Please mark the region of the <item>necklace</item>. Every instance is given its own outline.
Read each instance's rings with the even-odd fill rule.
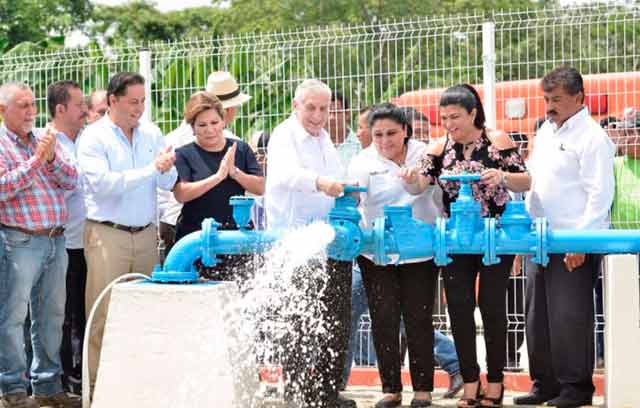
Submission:
[[[475,147],[475,141],[474,141],[467,143],[463,144],[463,148],[465,152],[470,151],[468,150],[473,150]]]

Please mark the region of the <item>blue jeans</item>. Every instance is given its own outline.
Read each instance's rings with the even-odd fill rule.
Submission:
[[[346,361],[342,378],[343,384],[347,384],[355,357],[358,356],[358,351],[360,348],[359,335],[358,331],[359,327],[359,322],[362,315],[368,312],[368,303],[366,293],[362,282],[362,278],[360,270],[354,261],[352,276],[352,296],[351,319],[351,329],[350,338]],[[358,358],[357,363],[364,365],[374,366],[376,363],[376,357],[370,334],[367,338],[367,352],[362,361]]]
[[[0,232],[4,242],[5,258],[5,267],[0,269],[0,350],[0,391],[4,394],[25,392],[27,387],[27,363],[25,353],[25,320],[29,308],[31,313],[31,338],[33,350],[33,359],[30,370],[31,384],[35,395],[50,396],[62,391],[61,376],[62,372],[59,353],[62,336],[62,326],[64,321],[67,259],[64,237],[32,236],[13,229],[1,227]]]
[[[454,375],[460,372],[459,362],[454,343],[451,339],[439,331],[434,329],[434,358],[438,365],[450,375]]]

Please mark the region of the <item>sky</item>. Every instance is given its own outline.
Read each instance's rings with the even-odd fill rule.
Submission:
[[[174,10],[180,10],[185,8],[201,6],[208,6],[212,4],[211,0],[154,0],[155,4],[156,4],[158,9],[163,12]],[[117,5],[125,3],[130,0],[92,0],[92,3],[96,4],[111,5]]]

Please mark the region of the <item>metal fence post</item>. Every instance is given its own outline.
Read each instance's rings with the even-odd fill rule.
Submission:
[[[488,128],[496,129],[496,63],[495,40],[495,24],[492,22],[483,22],[482,36],[483,58],[483,75],[484,97],[484,107],[486,118],[486,124]]]
[[[145,79],[145,109],[143,115],[143,119],[150,121],[152,120],[152,109],[151,86],[152,75],[151,66],[151,52],[148,48],[143,48],[139,50],[139,72]]]

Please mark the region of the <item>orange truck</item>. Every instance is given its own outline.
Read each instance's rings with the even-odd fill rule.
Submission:
[[[540,79],[500,82],[496,84],[496,128],[511,133],[533,134],[536,121],[540,118],[544,118],[545,112],[543,96],[540,87]],[[640,110],[640,72],[625,72],[619,73],[583,75],[585,90],[585,103],[594,118],[598,121],[604,118],[613,117],[621,120],[624,109],[631,107]],[[439,137],[445,133],[441,123],[438,105],[440,96],[445,88],[409,91],[396,98],[394,102],[400,106],[412,106],[423,113],[429,120],[432,126],[432,134]],[[485,88],[481,85],[474,85],[482,99]]]

